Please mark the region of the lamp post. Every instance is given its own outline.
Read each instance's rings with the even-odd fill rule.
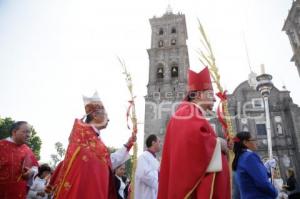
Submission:
[[[272,146],[272,139],[271,132],[270,119],[269,104],[268,99],[270,95],[271,89],[273,88],[272,77],[271,75],[265,73],[264,66],[265,65],[261,65],[261,72],[262,74],[256,77],[257,83],[256,90],[260,92],[262,96],[264,103],[266,119],[267,140],[268,144],[268,151],[269,159],[273,159]]]

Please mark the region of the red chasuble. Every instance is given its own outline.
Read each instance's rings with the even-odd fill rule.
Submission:
[[[22,145],[18,145],[12,142],[5,140],[0,140],[0,199],[25,199],[27,194],[27,181],[22,178],[22,170],[25,168],[30,168],[33,166],[38,166],[37,160],[36,160],[35,156],[32,151],[28,146],[24,144]]]
[[[55,180],[52,180],[55,186],[54,199],[81,199],[85,198],[92,199],[114,199],[116,198],[114,186],[112,182],[111,164],[110,155],[104,143],[99,139],[91,126],[86,124],[79,120],[75,120],[74,126],[69,139],[69,144],[64,161],[60,165],[55,173]]]
[[[212,158],[217,139],[214,131],[208,121],[200,116],[202,115],[199,109],[193,104],[188,102],[184,102],[172,117],[169,122],[164,143],[159,179],[158,199],[184,199],[188,198],[197,199],[207,199],[211,198],[216,199],[230,199],[230,182],[228,165],[226,157],[222,154],[222,171],[214,173],[206,173],[206,170]]]

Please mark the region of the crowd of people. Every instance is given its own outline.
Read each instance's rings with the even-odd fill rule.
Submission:
[[[189,71],[187,95],[170,119],[167,126],[162,148],[161,139],[153,133],[145,139],[146,150],[138,157],[134,179],[130,179],[126,174],[126,162],[130,157],[129,152],[136,140],[136,130],[134,130],[126,143],[113,153],[110,152],[101,138],[101,130],[107,127],[109,120],[105,108],[97,93],[90,97],[84,97],[85,117],[75,120],[69,139],[69,144],[63,161],[53,170],[46,164],[39,165],[33,153],[26,143],[29,138],[30,128],[28,123],[24,121],[16,122],[10,130],[11,136],[0,141],[0,199],[84,199],[128,199],[133,197],[137,199],[231,199],[252,199],[299,198],[299,187],[292,169],[288,170],[286,184],[276,176],[272,177],[272,172],[277,162],[273,159],[263,163],[256,151],[256,138],[249,132],[238,132],[233,140],[233,146],[225,139],[218,137],[208,120],[207,115],[211,111],[216,100],[213,93],[213,89],[208,68],[206,68],[199,73]],[[234,190],[231,190],[231,178],[227,152],[232,149],[235,155],[232,165]],[[156,157],[162,149],[161,161]]]

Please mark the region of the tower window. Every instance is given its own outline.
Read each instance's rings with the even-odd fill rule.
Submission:
[[[159,47],[163,47],[164,45],[164,44],[163,40],[160,40],[158,44]]]
[[[178,66],[174,64],[171,68],[171,77],[173,78],[178,77]]]
[[[161,67],[160,66],[157,70],[157,78],[160,79],[164,78],[164,69]]]
[[[174,39],[171,40],[171,45],[176,45],[176,40]]]
[[[159,35],[163,35],[164,32],[162,28],[160,28],[159,31]]]
[[[174,34],[176,33],[176,28],[174,26],[171,30],[171,33]]]

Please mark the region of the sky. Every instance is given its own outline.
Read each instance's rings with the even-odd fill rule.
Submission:
[[[207,33],[214,51],[221,76],[222,85],[231,93],[242,82],[247,80],[250,69],[260,74],[260,65],[265,64],[266,72],[272,74],[274,85],[280,90],[284,84],[289,91],[294,103],[300,104],[300,93],[298,87],[300,80],[296,67],[290,60],[292,56],[292,50],[287,35],[281,30],[292,4],[292,0],[186,0],[154,0],[150,1],[140,0],[121,1],[113,0],[109,1],[85,0],[0,0],[0,118],[10,117],[16,120],[26,120],[35,128],[42,140],[41,160],[45,162],[50,161],[50,154],[55,153],[54,143],[60,141],[67,147],[67,140],[75,118],[81,118],[84,114],[82,95],[90,96],[97,90],[107,110],[110,121],[109,125],[102,133],[103,141],[109,146],[119,147],[126,142],[131,133],[126,124],[126,110],[128,106],[129,95],[117,56],[124,59],[128,68],[132,75],[138,115],[139,129],[138,136],[140,152],[142,150],[144,111],[144,98],[148,81],[149,60],[146,50],[150,48],[151,30],[149,19],[155,16],[160,18],[166,11],[167,5],[171,4],[174,13],[185,13],[188,32],[188,46],[190,62],[190,68],[198,72],[204,67],[199,63],[196,51],[200,46],[197,17],[201,21]],[[249,62],[246,55],[245,42],[248,50]]]

